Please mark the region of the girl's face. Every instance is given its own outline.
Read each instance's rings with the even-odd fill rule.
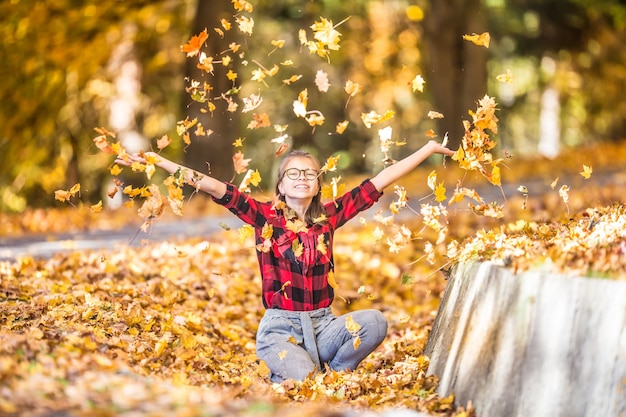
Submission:
[[[299,199],[311,199],[319,192],[319,172],[314,162],[308,158],[296,157],[288,161],[279,184],[279,190],[286,198]]]

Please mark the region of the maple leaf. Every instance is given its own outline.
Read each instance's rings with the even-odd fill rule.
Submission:
[[[242,114],[253,110],[257,108],[261,104],[263,100],[259,91],[259,94],[252,94],[248,97],[243,97],[244,106],[242,110]]]
[[[296,258],[301,257],[304,251],[304,247],[297,239],[292,242],[292,246],[291,248],[293,252]]]
[[[164,149],[172,143],[172,141],[167,134],[166,134],[161,137],[161,138],[157,140],[157,148],[160,150]]]
[[[203,52],[201,52],[198,60],[198,64],[195,66],[202,71],[207,72],[205,73],[213,74],[214,70],[213,62],[214,58],[210,56],[208,56]],[[206,98],[204,94],[193,97],[194,101],[203,102]]]
[[[251,13],[253,10],[253,5],[249,2],[245,0],[231,0],[236,11],[240,12],[245,11]]]
[[[593,171],[592,167],[583,164],[583,171],[580,172],[580,175],[584,177],[585,179],[589,179]]]
[[[332,156],[328,157],[321,169],[322,172],[327,172],[336,171],[338,166],[338,162],[340,159],[341,155],[336,155],[338,156]]]
[[[479,46],[484,46],[485,48],[489,48],[490,40],[490,34],[487,32],[483,32],[485,33],[479,34],[474,33],[471,35],[466,35],[468,34],[463,35],[463,39],[471,42]]]
[[[416,75],[414,79],[413,79],[411,83],[413,92],[418,91],[423,92],[425,81],[421,75]]]
[[[239,30],[243,33],[248,35],[252,35],[253,30],[254,26],[254,20],[251,18],[244,16],[238,16],[234,19],[238,24]]]
[[[68,190],[56,190],[55,193],[55,199],[64,202],[69,200],[80,192],[80,183],[77,183]]]
[[[314,33],[314,38],[326,45],[329,49],[334,50],[339,50],[339,39],[341,35],[338,31],[336,31],[331,20],[328,20],[321,16],[320,21],[319,21],[310,26]]]
[[[249,161],[250,163],[251,159],[244,159],[244,155],[240,150],[233,155],[232,160],[233,158],[233,163],[236,174],[240,174],[244,172],[248,169]]]
[[[362,91],[362,86],[358,83],[356,83],[350,80],[347,80],[345,85],[344,90],[348,95],[348,98],[346,102],[345,107],[347,108],[351,98],[352,97],[356,96],[358,93]]]
[[[444,115],[442,113],[434,111],[429,111],[427,115],[428,118],[433,119],[443,119],[444,117]]]
[[[199,54],[200,50],[208,38],[209,36],[207,29],[206,28],[197,35],[193,36],[187,43],[181,46],[182,52],[185,52],[187,57],[191,57],[195,56]]]
[[[270,126],[271,124],[269,117],[269,115],[265,113],[261,113],[259,114],[255,113],[254,115],[253,113],[253,120],[251,120],[247,127],[249,129],[256,129]]]
[[[123,170],[119,165],[115,164],[109,169],[110,174],[113,176],[118,176]]]
[[[369,113],[362,113],[361,118],[363,122],[367,128],[371,128],[372,124],[373,124],[388,120],[394,117],[395,112],[391,110],[387,110],[382,116],[374,111],[370,111]]]
[[[361,328],[361,325],[359,324],[354,320],[352,315],[348,315],[346,318],[345,327],[348,331],[349,332],[354,335],[354,334],[358,333]]]

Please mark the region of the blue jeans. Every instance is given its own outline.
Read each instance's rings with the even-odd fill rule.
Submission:
[[[376,310],[362,310],[351,312],[341,316],[335,316],[329,307],[307,312],[289,311],[274,309],[267,309],[258,327],[256,342],[257,356],[266,363],[272,373],[271,378],[275,383],[287,379],[303,380],[317,370],[323,370],[326,364],[331,370],[354,370],[363,359],[379,346],[386,336],[387,322],[382,313]],[[361,328],[353,334],[346,327],[346,319],[351,315],[353,320]],[[360,339],[360,345],[355,349],[353,341],[357,335]]]

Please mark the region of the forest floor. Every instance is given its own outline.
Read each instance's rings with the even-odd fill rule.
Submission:
[[[387,339],[355,372],[325,372],[300,383],[273,384],[267,380],[268,369],[254,355],[254,334],[263,311],[259,294],[260,282],[253,243],[240,239],[237,220],[205,199],[191,200],[184,218],[166,215],[145,232],[139,230],[142,221],[129,210],[93,214],[85,207],[27,211],[20,215],[2,216],[0,231],[0,382],[0,415],[80,416],[197,416],[253,415],[264,416],[321,416],[382,413],[400,409],[437,416],[466,416],[473,413],[471,405],[454,403],[454,397],[441,398],[436,392],[437,378],[427,374],[428,358],[422,354],[446,284],[442,258],[433,265],[423,260],[418,242],[393,253],[372,238],[372,219],[355,220],[336,233],[335,254],[338,286],[334,309],[339,314],[363,308],[381,309],[390,323]],[[626,187],[626,148],[610,144],[568,154],[556,161],[511,159],[510,170],[503,172],[503,187],[485,187],[480,178],[468,178],[451,167],[437,168],[439,179],[452,189],[457,178],[464,178],[464,187],[475,185],[486,200],[505,204],[503,219],[484,218],[464,209],[449,212],[450,236],[460,240],[471,238],[479,231],[518,221],[564,221],[590,208],[623,203]],[[402,182],[408,191],[410,207],[399,218],[410,228],[416,228],[420,201],[430,193],[425,181],[431,168],[424,167]],[[553,182],[570,186],[568,201],[563,200]],[[589,180],[579,175],[584,164],[594,168]],[[394,195],[388,195],[380,204],[383,211]],[[528,189],[527,196],[517,190],[522,185]]]

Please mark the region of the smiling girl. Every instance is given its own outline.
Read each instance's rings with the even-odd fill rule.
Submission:
[[[276,196],[274,202],[261,202],[241,192],[233,185],[184,167],[155,154],[149,155],[157,160],[156,165],[170,173],[181,170],[186,181],[198,189],[209,194],[215,202],[223,206],[255,229],[256,250],[262,281],[262,300],[266,311],[259,325],[256,340],[257,356],[269,366],[272,381],[279,382],[288,379],[302,380],[327,368],[334,370],[354,370],[364,358],[377,348],[386,336],[387,322],[382,313],[376,310],[358,310],[338,317],[330,310],[335,294],[329,278],[334,272],[333,251],[333,238],[335,230],[364,210],[368,209],[381,197],[383,190],[409,172],[434,153],[452,156],[454,152],[434,141],[430,141],[417,151],[383,170],[342,196],[326,204],[322,203],[320,162],[309,153],[297,149],[286,155],[279,166],[275,190]],[[134,162],[145,162],[145,158],[135,153],[127,159],[116,159],[117,163],[128,166]],[[359,343],[353,343],[358,336]]]

